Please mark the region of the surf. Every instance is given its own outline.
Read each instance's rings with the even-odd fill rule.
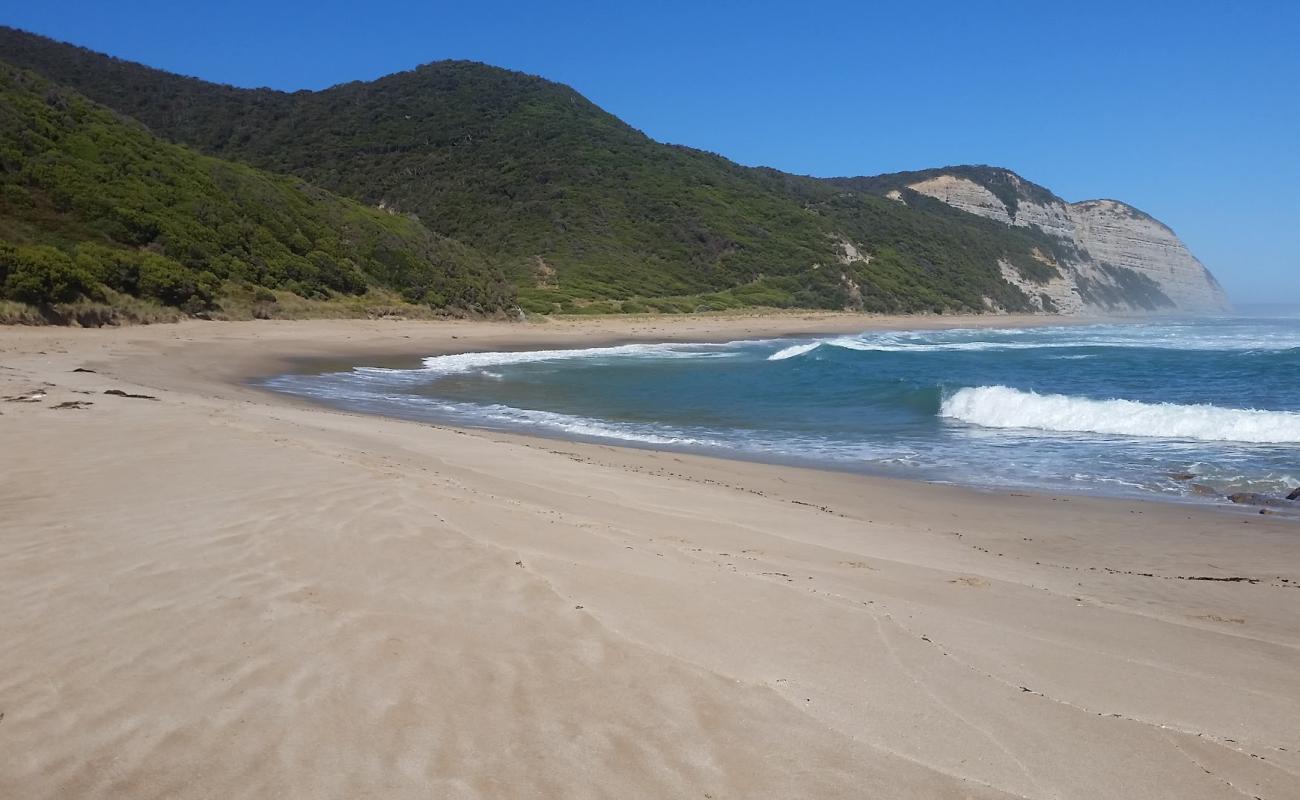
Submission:
[[[1300,443],[1300,412],[1229,408],[1205,404],[1148,403],[1122,399],[1096,399],[1058,394],[1043,394],[996,385],[960,389],[943,400],[940,410],[941,417],[987,428],[1008,429],[1026,429],[1066,433],[1081,433],[1190,440],[1274,444]]]
[[[577,348],[431,354],[401,370],[371,364],[320,374],[286,374],[265,381],[269,387],[347,409],[414,420],[556,436],[961,483],[1201,498],[1208,492],[1288,492],[1294,487],[1295,457],[1300,440],[1300,322],[1235,318],[1189,322],[1162,320],[1130,324],[880,331],[720,342],[605,343]]]

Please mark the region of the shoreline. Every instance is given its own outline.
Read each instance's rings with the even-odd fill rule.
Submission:
[[[987,484],[894,474],[887,468],[855,468],[829,461],[819,462],[809,459],[768,457],[739,450],[683,446],[591,435],[531,430],[522,425],[478,425],[440,419],[408,417],[350,409],[261,386],[248,380],[245,385],[254,390],[276,396],[280,401],[322,411],[363,418],[376,418],[414,425],[425,425],[474,435],[508,437],[530,446],[541,447],[546,443],[565,443],[583,447],[604,447],[709,460],[857,477],[868,480],[894,482],[907,486],[967,491],[980,496],[1038,496],[1056,499],[1087,499],[1101,502],[1148,503],[1206,510],[1232,516],[1260,514],[1261,506],[1233,503],[1223,496],[1164,495],[1152,492],[1091,490],[1067,487],[1054,488],[1036,485]],[[1282,520],[1300,521],[1300,513],[1287,508],[1268,507],[1266,514]]]
[[[0,783],[25,796],[264,796],[287,793],[412,796],[1013,797],[1287,797],[1300,788],[1300,674],[1300,540],[1293,523],[1214,507],[979,489],[427,424],[327,409],[240,382],[301,358],[354,358],[598,342],[617,336],[660,337],[672,318],[554,324],[360,321],[204,323],[137,329],[0,331],[0,396],[44,390],[40,401],[0,403],[0,627],[10,647],[0,655],[0,735],[19,756],[0,766]],[[786,318],[715,323],[716,335],[785,333],[827,321]],[[702,335],[699,323],[674,330],[683,338]]]
[[[307,356],[277,354],[276,361],[240,370],[239,384],[275,396],[282,402],[301,403],[310,408],[450,428],[491,435],[505,435],[587,445],[600,445],[815,471],[970,490],[982,494],[1015,494],[1056,495],[1105,501],[1149,502],[1216,510],[1230,515],[1261,514],[1259,506],[1235,504],[1222,495],[1205,496],[1162,494],[1150,491],[1022,484],[982,483],[898,474],[886,468],[856,468],[846,463],[758,454],[736,449],[683,446],[592,434],[578,434],[505,423],[495,425],[352,409],[262,385],[262,381],[288,374],[313,374],[330,371],[346,371],[356,367],[416,368],[423,358],[481,352],[518,352],[613,347],[632,344],[756,342],[771,339],[796,339],[876,330],[899,331],[996,328],[1063,327],[1074,325],[1141,323],[1142,319],[1089,317],[1067,318],[1067,323],[1042,315],[1019,315],[1006,322],[1007,317],[871,317],[868,327],[855,327],[853,315],[828,315],[828,324],[814,329],[775,333],[784,318],[722,317],[725,322],[744,321],[748,337],[736,340],[734,327],[698,327],[694,334],[663,337],[628,334],[570,340],[567,335],[554,341],[544,336],[509,339],[491,348],[464,349],[455,347],[400,349],[392,353],[374,353],[359,361],[336,353]],[[1300,516],[1286,508],[1270,508],[1265,513],[1296,521]],[[671,322],[673,317],[650,317],[660,322]],[[277,363],[272,373],[263,371],[272,363]]]
[[[348,355],[359,353],[386,360],[408,359],[476,352],[503,352],[584,347],[605,347],[641,343],[719,343],[784,338],[794,338],[893,330],[940,330],[952,328],[1047,327],[1132,322],[1138,325],[1139,319],[1105,317],[1054,317],[1043,315],[866,315],[847,312],[795,312],[773,315],[696,315],[686,319],[679,315],[632,315],[613,317],[553,317],[542,323],[452,321],[378,324],[448,325],[488,326],[502,333],[517,332],[517,336],[488,337],[489,346],[464,348],[469,340],[450,335],[460,346],[452,346],[445,339],[435,343],[435,351],[398,342],[393,349],[365,347],[347,349]],[[341,352],[321,352],[311,355],[279,353],[274,356],[283,365],[339,361]],[[266,370],[266,365],[255,366],[242,366],[240,377],[244,382],[290,370]],[[279,324],[300,325],[302,321],[287,321]]]

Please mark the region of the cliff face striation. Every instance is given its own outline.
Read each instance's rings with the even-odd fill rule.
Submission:
[[[1074,203],[1070,207],[1076,226],[1077,241],[1098,261],[1128,268],[1145,275],[1157,282],[1178,308],[1191,311],[1221,311],[1230,309],[1230,305],[1222,288],[1210,272],[1189,250],[1170,228],[1142,212],[1121,202],[1103,199]]]
[[[1139,210],[1119,201],[1104,199],[1070,203],[1009,171],[985,167],[955,167],[916,173],[904,173],[875,180],[894,179],[885,196],[905,203],[909,192],[932,198],[961,211],[1017,227],[1036,228],[1063,244],[1056,259],[1043,255],[1059,275],[1041,284],[1028,281],[1008,265],[1003,265],[1004,278],[1031,296],[1042,307],[1045,295],[1060,313],[1085,313],[1097,311],[1159,311],[1216,312],[1230,310],[1230,303],[1218,282],[1169,227]]]

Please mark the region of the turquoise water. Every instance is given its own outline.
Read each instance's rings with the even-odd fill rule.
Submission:
[[[398,417],[901,476],[943,482],[1112,494],[1197,497],[1200,490],[1284,492],[1300,484],[1300,318],[1273,317],[1010,329],[960,329],[707,344],[639,344],[581,350],[481,353],[431,357],[411,370],[361,366],[346,371],[278,376],[264,382],[270,388],[343,408]]]

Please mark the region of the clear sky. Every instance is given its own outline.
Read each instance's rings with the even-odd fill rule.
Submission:
[[[821,176],[867,174],[961,163],[1004,165],[1072,200],[1109,196],[1134,204],[1172,226],[1240,301],[1300,302],[1300,12],[1294,2],[1145,2],[835,2],[503,2],[496,0],[350,2],[318,0],[196,2],[184,0],[0,0],[0,22],[176,72],[237,85],[300,89],[370,78],[444,58],[473,59],[562,81],[656,139],[712,150],[740,162]]]

